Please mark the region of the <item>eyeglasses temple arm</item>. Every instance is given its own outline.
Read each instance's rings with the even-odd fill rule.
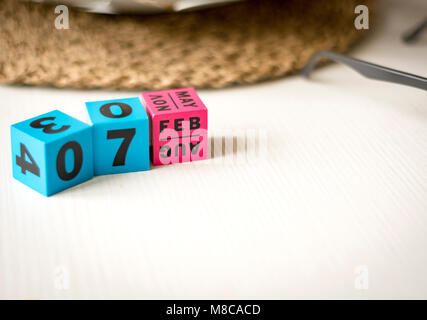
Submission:
[[[423,90],[427,90],[427,79],[419,76],[385,67],[364,61],[352,58],[339,54],[327,51],[320,51],[312,56],[301,72],[304,77],[309,78],[311,72],[321,58],[327,58],[331,60],[345,64],[366,77],[372,79],[395,83],[415,87]]]
[[[414,42],[423,31],[427,29],[427,16],[420,24],[415,27],[404,34],[402,38],[404,42],[409,43],[410,43]]]

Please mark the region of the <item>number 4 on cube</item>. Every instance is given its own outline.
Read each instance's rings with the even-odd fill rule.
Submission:
[[[46,114],[15,124],[11,126],[12,158],[13,175],[16,179],[44,195],[49,196],[93,178],[92,137],[92,132],[90,126],[59,111],[55,110]]]

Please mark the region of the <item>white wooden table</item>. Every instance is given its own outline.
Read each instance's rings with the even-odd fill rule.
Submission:
[[[0,298],[44,299],[49,298],[400,298],[427,298],[427,92],[417,89],[367,80],[342,65],[334,64],[316,71],[311,82],[298,76],[247,87],[199,92],[209,110],[210,137],[240,142],[243,136],[255,137],[255,154],[249,143],[248,155],[239,146],[234,156],[226,146],[224,155],[205,162],[157,167],[148,172],[103,176],[46,199],[12,178],[9,128],[11,124],[56,108],[84,120],[84,102],[134,96],[139,92],[77,91],[42,88],[0,87],[1,115],[0,122]],[[352,56],[421,75],[427,76],[427,34],[411,47],[400,42],[400,35],[427,14],[427,3],[423,0],[401,1],[382,1],[372,35],[352,52]],[[265,147],[262,156],[257,151],[260,144]]]

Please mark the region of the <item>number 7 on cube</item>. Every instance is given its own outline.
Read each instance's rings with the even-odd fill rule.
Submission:
[[[91,121],[93,125],[94,169],[95,175],[99,175],[150,170],[149,147],[149,128],[148,117],[142,104],[138,98],[128,98],[124,99],[90,102],[86,103],[87,110]]]

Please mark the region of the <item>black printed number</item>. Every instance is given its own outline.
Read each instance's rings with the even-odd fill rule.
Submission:
[[[79,173],[81,169],[83,162],[83,152],[81,146],[78,142],[74,141],[70,141],[63,145],[59,151],[57,157],[56,161],[56,165],[57,173],[60,179],[67,181],[71,180],[76,177]],[[66,153],[68,150],[72,150],[74,155],[74,167],[71,172],[67,172],[66,167]]]
[[[40,177],[40,170],[38,166],[26,147],[22,142],[20,145],[20,151],[21,155],[20,156],[16,156],[16,163],[20,168],[21,166],[21,172],[26,175],[26,171],[28,171],[39,177]],[[26,159],[26,155],[30,161],[29,163]]]
[[[42,124],[42,122],[51,120],[52,121],[56,119],[56,117],[44,117],[31,122],[30,126],[37,129],[43,129],[43,132],[47,134],[54,134],[58,133],[63,132],[69,129],[70,127],[69,125],[65,125],[57,129],[51,129],[57,125],[53,122],[52,122],[48,124]]]
[[[115,103],[109,103],[104,105],[100,108],[100,112],[106,117],[111,118],[123,118],[129,116],[132,112],[132,108],[128,104],[117,102],[113,102]],[[111,108],[112,106],[116,106],[120,107],[121,111],[121,114],[116,115],[111,112]]]
[[[127,152],[130,144],[135,135],[137,129],[133,128],[131,129],[111,130],[107,132],[107,139],[117,139],[122,138],[124,139],[117,152],[113,162],[113,166],[121,166],[125,165],[125,161]]]

